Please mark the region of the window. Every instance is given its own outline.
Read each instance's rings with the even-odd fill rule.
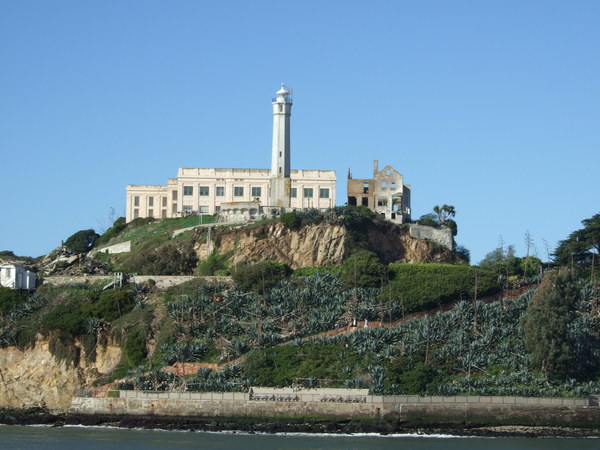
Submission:
[[[252,197],[261,197],[261,187],[252,187]]]
[[[135,196],[134,199],[134,206],[137,206],[135,207],[139,206],[139,196]]]
[[[329,198],[329,189],[327,188],[323,188],[319,189],[319,198]]]
[[[297,188],[294,187],[290,189],[290,197],[292,198],[296,198],[297,196]]]
[[[387,181],[382,181],[381,184],[381,188],[383,189],[387,189]]]
[[[368,193],[369,189],[369,182],[364,182],[363,185],[363,193]]]
[[[11,268],[7,268],[5,269],[6,275],[7,277],[11,277]]]
[[[161,218],[166,218],[167,216],[167,209],[162,209],[161,214]]]
[[[239,197],[243,196],[244,194],[244,189],[245,188],[237,186],[239,187],[234,187],[234,196]]]
[[[192,206],[190,205],[184,205],[183,208],[183,213],[186,214],[191,214],[192,210]]]
[[[140,217],[139,216],[139,209],[134,209],[133,213],[133,217],[136,218]]]
[[[148,217],[152,217],[154,216],[153,213],[153,209],[149,209],[148,212]]]
[[[207,186],[200,186],[199,189],[199,195],[202,196],[208,196],[209,194],[209,187]]]
[[[216,196],[224,196],[225,194],[225,187],[223,186],[217,186],[216,189]]]
[[[193,195],[193,186],[184,186],[183,189],[183,195],[185,196],[189,196]]]
[[[207,206],[199,206],[199,212],[203,214],[208,214],[209,210],[209,207]]]
[[[178,191],[174,190],[173,192],[172,190],[172,200],[175,201],[178,199]]]
[[[149,197],[148,200],[148,205],[149,207],[153,207],[154,205],[154,197]]]
[[[396,183],[395,181],[391,181],[390,184],[390,188],[392,189],[396,189]]]
[[[311,188],[304,188],[303,191],[303,196],[306,198],[312,198],[313,196],[313,189]]]
[[[167,205],[167,197],[162,197],[162,207],[165,207],[166,209]]]

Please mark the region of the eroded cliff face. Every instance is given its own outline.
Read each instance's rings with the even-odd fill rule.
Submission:
[[[460,263],[459,259],[450,251],[446,248],[431,241],[411,236],[409,231],[401,227],[391,223],[382,221],[376,224],[376,226],[370,227],[367,233],[370,249],[379,255],[380,258],[386,263],[442,263],[453,264]]]
[[[345,245],[348,238],[348,232],[343,226],[324,223],[304,227],[298,230],[287,229],[280,221],[255,228],[233,230],[219,235],[210,245],[214,246],[219,254],[233,251],[232,262],[271,260],[288,264],[291,268],[316,267],[342,264],[346,257]],[[394,262],[421,263],[429,262],[454,263],[459,262],[452,252],[432,242],[412,237],[408,231],[392,223],[380,222],[368,228],[367,233],[370,250],[378,254],[385,263]],[[196,247],[199,258],[204,260],[209,254],[207,242],[199,242]]]
[[[87,363],[83,357],[79,366],[74,366],[53,356],[49,349],[49,342],[40,337],[36,342],[34,347],[26,349],[22,351],[15,347],[0,348],[0,407],[28,408],[33,407],[46,407],[52,410],[65,411],[70,407],[72,397],[76,389],[86,386],[101,374],[108,373],[115,369],[121,359],[121,348],[110,343],[105,346],[99,346],[96,351],[97,355],[95,362]]]

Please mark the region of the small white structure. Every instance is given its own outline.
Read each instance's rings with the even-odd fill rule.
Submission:
[[[0,265],[0,286],[12,289],[36,290],[36,273],[25,269],[22,265],[10,264],[5,263]]]

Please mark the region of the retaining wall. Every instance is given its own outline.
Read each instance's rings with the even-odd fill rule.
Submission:
[[[112,254],[130,252],[131,250],[131,241],[126,241],[120,243],[92,250],[90,256],[98,252],[103,253]]]
[[[85,275],[81,276],[49,276],[43,278],[43,283],[53,285],[87,284],[91,284],[97,281],[104,281],[107,283],[114,280],[114,275]],[[199,277],[193,276],[168,276],[146,275],[136,275],[129,277],[129,281],[139,284],[153,279],[157,288],[162,289],[178,285]],[[214,281],[231,282],[231,277],[200,277],[208,281]]]
[[[578,420],[591,421],[600,419],[600,409],[595,398],[551,398],[460,396],[455,397],[383,396],[362,395],[356,392],[343,392],[332,389],[331,392],[292,391],[272,390],[272,396],[264,388],[255,393],[210,393],[118,391],[118,398],[97,398],[73,397],[71,413],[90,414],[162,415],[213,417],[265,417],[313,415],[323,417],[373,418],[394,417],[400,420],[417,420],[430,417],[465,420],[466,419],[483,418],[501,421],[506,419],[515,420],[566,421]]]
[[[452,231],[447,228],[437,228],[416,224],[410,224],[410,236],[421,239],[427,239],[437,243],[451,250],[453,249],[453,240]]]

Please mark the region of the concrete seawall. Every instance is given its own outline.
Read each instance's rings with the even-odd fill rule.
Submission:
[[[312,416],[326,418],[365,418],[404,421],[436,420],[465,422],[483,420],[496,423],[577,424],[597,424],[600,417],[600,410],[595,397],[583,398],[484,397],[480,396],[436,397],[406,396],[375,396],[344,392],[329,393],[305,391],[289,393],[274,389],[270,395],[263,389],[260,394],[252,393],[215,393],[114,391],[113,397],[103,398],[73,397],[70,412],[76,414],[146,415],[169,416],[222,417],[289,417]]]

